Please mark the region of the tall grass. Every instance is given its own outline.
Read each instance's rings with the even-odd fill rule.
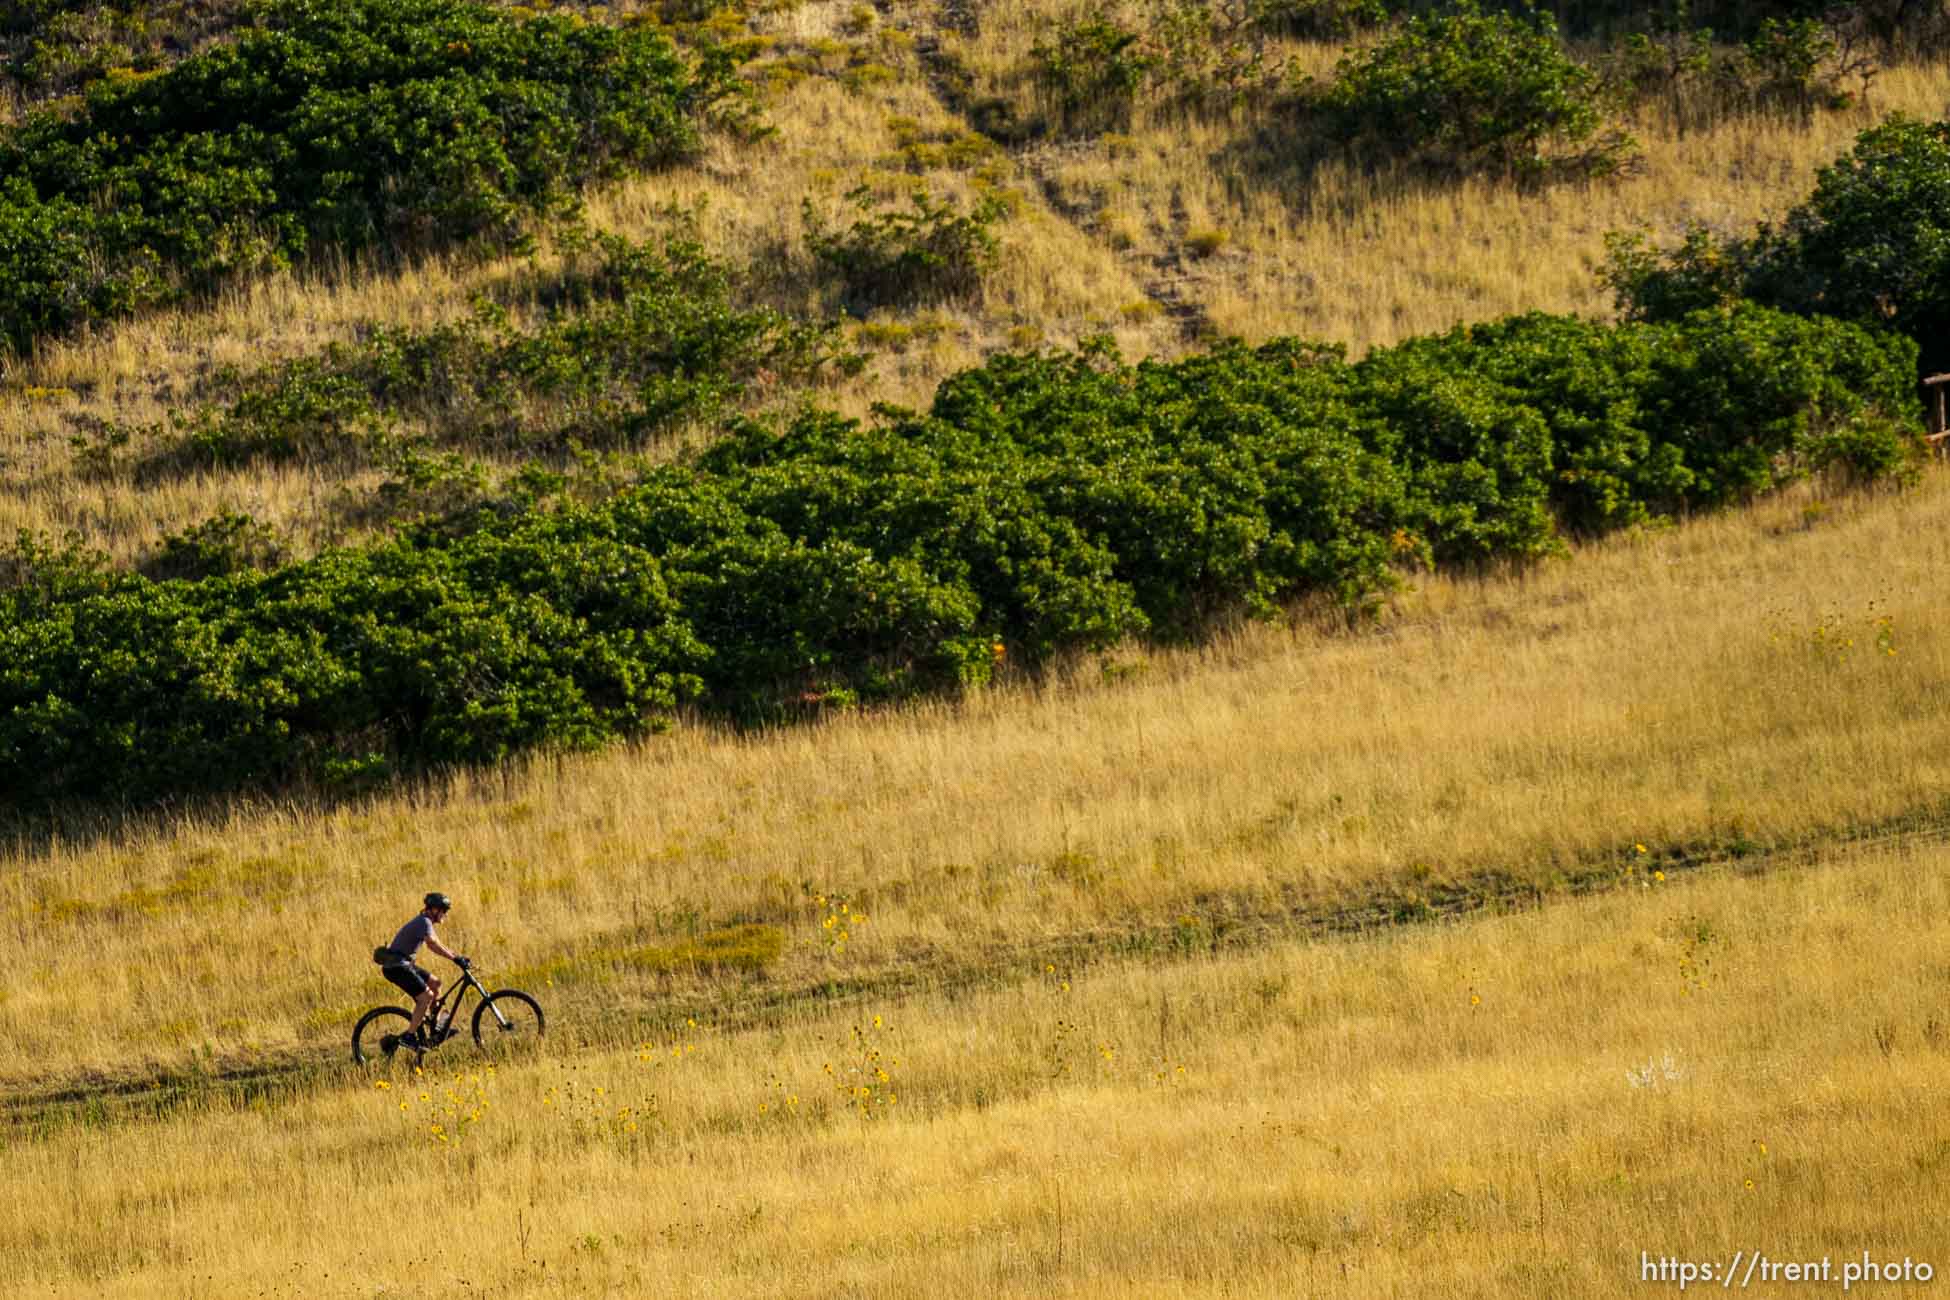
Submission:
[[[1670,242],[1692,221],[1743,234],[1805,199],[1817,170],[1847,150],[1859,132],[1894,111],[1934,120],[1950,100],[1950,67],[1904,66],[1885,73],[1864,105],[1801,123],[1766,117],[1729,121],[1710,131],[1679,136],[1654,121],[1634,127],[1643,147],[1643,168],[1627,178],[1527,192],[1487,179],[1432,185],[1398,171],[1336,156],[1312,167],[1294,161],[1299,149],[1273,126],[1260,135],[1233,122],[1176,121],[1050,151],[1039,164],[1045,190],[1101,235],[1124,245],[1126,262],[1200,306],[1211,331],[1257,340],[1288,333],[1346,341],[1356,353],[1464,323],[1533,309],[1608,317],[1614,306],[1597,276],[1610,230],[1644,230]],[[1218,255],[1201,257],[1197,243],[1223,235]]]
[[[382,1088],[354,1075],[288,1105],[217,1107],[160,1122],[81,1125],[0,1148],[0,1292],[114,1297],[686,1294],[907,1296],[935,1290],[1003,1296],[1644,1294],[1642,1253],[1725,1264],[1736,1250],[1795,1260],[1913,1259],[1944,1266],[1945,1142],[1933,1118],[1949,1042],[1939,958],[1950,937],[1949,854],[1941,846],[1855,854],[1759,879],[1721,872],[1496,920],[1158,965],[1044,970],[991,992],[819,1005],[755,1033],[674,1019],[613,1050],[577,1051],[574,1019],[559,1021],[561,1054],[490,1072],[461,1055]]]
[[[693,725],[629,751],[466,773],[361,803],[236,805],[126,822],[105,813],[0,851],[0,1097],[25,1116],[62,1088],[85,1097],[0,1131],[0,1295],[339,1295],[1183,1295],[1644,1293],[1639,1255],[1950,1259],[1936,1103],[1950,1032],[1942,985],[1950,653],[1937,592],[1950,555],[1950,481],[1935,472],[1906,494],[1827,496],[1818,485],[1730,516],[1622,538],[1520,575],[1417,583],[1374,629],[1252,625],[1197,651],[1126,648],[964,699],[744,736]],[[1784,210],[1874,114],[1942,111],[1950,71],[1891,71],[1866,111],[1646,140],[1647,170],[1622,184],[1523,197],[1489,185],[1436,192],[1350,168],[1283,177],[1239,124],[1141,120],[1130,134],[930,174],[941,193],[1014,189],[1008,258],[977,301],[869,321],[882,358],[836,405],[925,400],[936,380],[999,346],[1113,329],[1131,354],[1190,346],[1168,300],[1227,333],[1328,335],[1356,349],[1526,307],[1605,312],[1593,272],[1606,228],[1702,219],[1737,229]],[[433,324],[522,267],[439,259],[263,282],[202,312],[165,315],[57,346],[8,370],[0,413],[0,528],[73,529],[123,559],[227,504],[313,543],[338,480],[312,468],[204,476],[161,490],[85,475],[65,440],[76,416],[150,422],[193,396],[210,366],[287,356],[352,336],[360,321]],[[788,212],[900,167],[903,134],[961,129],[908,55],[893,83],[781,78],[774,138],[594,198],[594,223],[638,236],[700,196],[713,249],[754,262],[773,303],[813,311],[824,301]],[[445,937],[549,1008],[549,1055],[490,1075],[463,1048],[383,1090],[339,1064],[353,1017],[392,995],[365,959],[432,887],[458,898]],[[932,32],[928,15],[805,4],[766,20],[787,54],[888,21],[940,37],[983,88],[1028,47],[1035,14],[988,7],[979,37]],[[1545,910],[1351,941],[1296,942],[1345,908],[1415,917],[1506,886],[1558,900]],[[242,1100],[211,1077],[289,1065],[292,1096]],[[1763,879],[1696,864],[1767,862]],[[142,1097],[190,1099],[161,1119]]]

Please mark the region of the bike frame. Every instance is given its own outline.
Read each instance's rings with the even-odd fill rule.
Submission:
[[[427,1021],[443,1039],[456,1030],[453,1023],[459,1018],[464,1002],[464,993],[471,988],[482,998],[500,1028],[509,1029],[509,1021],[493,1004],[486,989],[476,977],[472,965],[460,968],[460,978],[448,987],[428,1010]],[[446,1006],[452,1000],[451,1012]]]

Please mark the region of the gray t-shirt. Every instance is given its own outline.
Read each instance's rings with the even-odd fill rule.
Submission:
[[[433,920],[423,913],[409,920],[396,935],[388,947],[403,960],[410,961],[433,931]]]

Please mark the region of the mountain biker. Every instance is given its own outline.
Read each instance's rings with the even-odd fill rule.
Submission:
[[[439,997],[441,986],[439,978],[420,968],[413,959],[422,943],[437,955],[449,959],[465,970],[469,964],[469,959],[450,950],[437,937],[434,926],[445,919],[453,904],[446,894],[436,891],[427,894],[423,900],[423,909],[402,927],[389,945],[375,951],[375,959],[381,966],[384,977],[414,999],[414,1008],[406,1030],[401,1035],[383,1035],[380,1046],[389,1056],[401,1045],[416,1049],[431,1045],[431,1035],[423,1037],[419,1032],[429,1010]]]

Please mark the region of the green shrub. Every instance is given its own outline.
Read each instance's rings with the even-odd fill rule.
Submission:
[[[802,211],[808,248],[839,279],[842,302],[858,316],[878,306],[919,304],[971,297],[979,290],[983,276],[999,256],[1000,243],[992,227],[1009,210],[1005,199],[992,194],[977,201],[971,210],[962,213],[949,201],[937,201],[924,186],[911,190],[909,210],[887,210],[869,185],[851,190],[846,199],[862,214],[843,231],[832,231],[810,198],[803,202]]]
[[[1562,31],[1581,41],[1610,41],[1634,36],[1705,31],[1734,46],[1751,40],[1769,23],[1785,24],[1818,18],[1867,38],[1890,54],[1927,54],[1939,48],[1950,27],[1950,6],[1939,0],[1726,0],[1484,0],[1483,10],[1521,16],[1536,13],[1549,17]],[[1315,39],[1343,39],[1353,29],[1397,16],[1440,14],[1452,7],[1441,0],[1262,0],[1271,17],[1291,12],[1297,19],[1289,34]]]
[[[1055,25],[1031,50],[1029,78],[1037,89],[1044,115],[1062,134],[1093,135],[1127,130],[1139,105],[1202,114],[1227,113],[1265,98],[1277,83],[1278,61],[1269,58],[1266,37],[1279,20],[1263,20],[1256,9],[1206,0],[1159,0],[1145,16],[1142,30],[1125,25],[1099,7]]]
[[[158,553],[142,566],[142,572],[155,579],[203,579],[254,570],[273,570],[289,562],[287,550],[274,529],[244,513],[226,510],[200,524],[166,538]]]
[[[1481,11],[1519,17],[1541,14],[1572,39],[1588,44],[1676,34],[1706,33],[1733,49],[1753,40],[1770,22],[1782,26],[1819,19],[1844,38],[1888,58],[1929,58],[1950,47],[1950,0],[1736,0],[1481,0]],[[1441,16],[1455,11],[1449,0],[1248,0],[1224,6],[1267,34],[1319,41],[1341,41],[1399,18]]]
[[[1521,562],[1558,547],[1561,537],[1734,502],[1834,464],[1871,478],[1899,467],[1915,448],[1914,346],[1901,336],[1749,306],[1617,327],[1535,314],[1407,343],[1349,365],[1338,349],[1291,340],[1128,366],[1103,343],[1072,353],[1005,354],[943,383],[927,413],[884,409],[871,425],[808,409],[782,425],[745,421],[687,463],[661,467],[598,507],[490,502],[467,518],[435,517],[386,544],[257,572],[237,546],[252,530],[239,516],[195,530],[180,547],[209,577],[159,582],[113,572],[81,550],[25,540],[0,568],[0,787],[16,809],[84,797],[137,802],[290,782],[358,783],[389,771],[492,761],[536,746],[585,747],[661,725],[681,700],[739,720],[770,721],[828,701],[883,698],[982,683],[1002,661],[1028,667],[1135,635],[1194,639],[1220,620],[1312,596],[1367,609],[1404,565]]]
[[[11,552],[0,552],[0,593],[21,592],[25,600],[57,603],[104,589],[116,579],[105,555],[87,548],[76,533],[68,535],[58,547],[24,530],[17,533]]]
[[[1776,236],[1761,238],[1750,285],[1756,297],[1786,308],[1886,324],[1920,343],[1927,367],[1950,370],[1950,119],[1929,123],[1898,117],[1862,133],[1849,153],[1819,172],[1809,200],[1791,211]]]
[[[1616,169],[1629,155],[1633,143],[1620,132],[1600,133],[1604,124],[1597,76],[1565,53],[1550,18],[1479,12],[1472,1],[1444,14],[1410,18],[1369,51],[1342,57],[1334,82],[1314,97],[1330,134],[1352,148],[1460,172],[1480,172],[1531,179],[1567,172],[1596,176]]]
[[[1558,8],[1581,8],[1597,15],[1610,11],[1601,21],[1577,23],[1586,30],[1616,30],[1621,26],[1667,31],[1681,26],[1709,30],[1735,42],[1751,42],[1765,34],[1770,26],[1779,29],[1820,22],[1849,39],[1873,46],[1884,58],[1931,57],[1950,47],[1950,5],[1943,0],[1759,0],[1664,0],[1658,5],[1629,5],[1616,0],[1575,0],[1569,6],[1560,1]]]
[[[1906,383],[1915,352],[1906,342],[1828,320],[1806,320],[1746,304],[1730,310],[1697,312],[1676,322],[1610,328],[1578,320],[1534,314],[1459,330],[1378,353],[1362,365],[1407,388],[1397,377],[1473,382],[1482,402],[1526,406],[1543,420],[1550,450],[1541,480],[1558,529],[1591,536],[1637,522],[1731,505],[1839,462],[1867,478],[1892,470],[1915,451],[1914,401]],[[1403,456],[1476,462],[1500,485],[1519,485],[1511,504],[1528,507],[1535,489],[1524,477],[1536,454],[1491,436],[1471,445],[1448,431],[1455,421],[1426,423],[1419,412],[1391,412],[1404,439]],[[1493,517],[1503,532],[1532,517],[1506,509]],[[1454,544],[1437,536],[1438,553]]]
[[[1139,92],[1154,61],[1139,32],[1123,26],[1102,10],[1094,10],[1062,23],[1031,48],[1034,81],[1048,109],[1064,132],[1089,134],[1128,127]]]
[[[1793,108],[1805,118],[1817,107],[1842,108],[1849,100],[1836,83],[1832,64],[1839,52],[1838,42],[1821,20],[1813,17],[1783,21],[1766,19],[1742,52],[1753,77],[1752,95],[1762,104]]]
[[[1704,308],[1730,306],[1743,297],[1748,269],[1743,254],[1702,226],[1693,226],[1674,249],[1662,251],[1652,248],[1641,232],[1607,232],[1607,261],[1600,273],[1602,282],[1611,289],[1620,308],[1632,319],[1670,321]]]
[[[57,96],[76,94],[98,78],[139,76],[155,72],[186,52],[219,39],[245,18],[246,5],[185,0],[8,0],[0,5],[0,73],[23,108],[39,105]]]
[[[1880,62],[1816,17],[1787,20],[1766,19],[1743,47],[1718,44],[1709,30],[1636,33],[1611,47],[1599,62],[1608,93],[1635,111],[1655,107],[1680,132],[1707,129],[1732,116],[1787,112],[1806,120],[1818,109],[1838,109],[1857,101],[1880,70]]]
[[[1182,112],[1210,115],[1229,113],[1268,102],[1283,79],[1283,62],[1268,48],[1267,28],[1257,21],[1249,8],[1206,0],[1173,0],[1162,7],[1150,24],[1149,42],[1154,68],[1149,79],[1161,104]]]
[[[722,48],[689,63],[661,36],[642,26],[622,29],[552,17],[520,21],[470,0],[269,0],[232,43],[186,58],[156,76],[97,80],[76,116],[40,112],[0,135],[0,315],[7,345],[23,350],[50,333],[211,289],[236,277],[290,262],[320,248],[414,250],[464,239],[512,239],[530,217],[570,210],[581,187],[593,179],[684,157],[697,148],[699,123],[741,93]]]
[[[246,380],[233,372],[219,377],[219,383],[235,384],[243,390],[226,408],[207,406],[180,417],[177,445],[150,459],[152,471],[171,459],[231,467],[252,462],[304,459],[319,462],[362,460],[388,424],[369,387],[334,364],[343,353],[329,353],[322,357],[300,357]]]
[[[1648,251],[1642,240],[1616,239],[1605,275],[1625,313],[1639,319],[1667,319],[1699,305],[1741,296],[1796,313],[1828,315],[1898,330],[1917,343],[1924,371],[1950,370],[1950,120],[1928,123],[1897,117],[1862,133],[1849,153],[1819,172],[1814,192],[1777,226],[1762,226],[1751,237],[1720,238],[1696,229],[1675,251],[1661,255]]]
[[[16,807],[72,798],[135,800],[439,763],[491,761],[534,744],[585,745],[655,723],[696,683],[689,671],[704,654],[674,615],[654,558],[617,545],[585,516],[531,518],[502,537],[481,532],[439,549],[401,542],[366,552],[337,552],[266,575],[248,573],[190,582],[121,577],[20,585],[0,597],[0,780]]]

